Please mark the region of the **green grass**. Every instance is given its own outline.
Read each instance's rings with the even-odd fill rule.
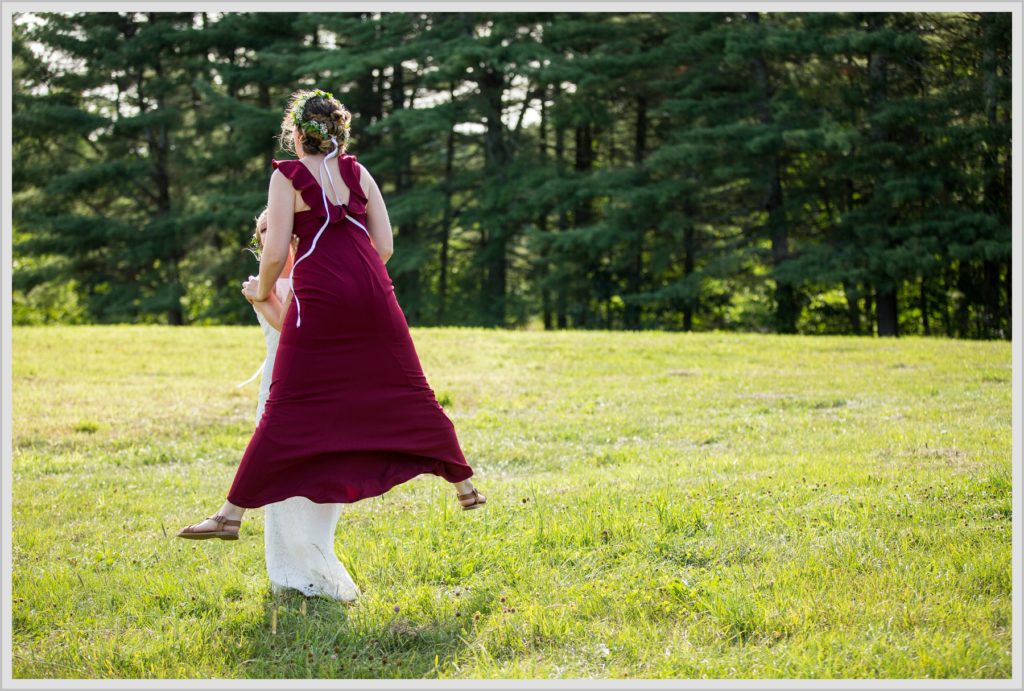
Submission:
[[[17,678],[486,678],[772,678],[1011,678],[1011,352],[1009,343],[710,333],[509,332],[478,329],[413,329],[413,335],[429,381],[449,412],[488,506],[463,513],[451,487],[433,475],[421,476],[380,497],[345,506],[336,537],[337,552],[365,594],[355,607],[298,594],[271,595],[265,569],[262,508],[246,513],[239,542],[175,540],[174,532],[219,508],[251,431],[257,387],[235,388],[262,360],[259,328],[69,327],[14,330],[13,675]]]

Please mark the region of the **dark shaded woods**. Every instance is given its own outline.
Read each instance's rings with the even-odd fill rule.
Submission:
[[[395,253],[388,265],[409,323],[600,329],[745,330],[780,333],[913,334],[1010,339],[1011,294],[1010,159],[1010,13],[229,13],[47,13],[17,16],[14,40],[15,322],[253,323],[237,285],[257,267],[245,248],[265,198],[283,107],[294,88],[316,86],[333,92],[354,113],[352,151],[380,182],[396,233]]]

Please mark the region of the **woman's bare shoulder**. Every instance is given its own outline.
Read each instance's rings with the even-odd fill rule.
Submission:
[[[271,189],[283,189],[292,187],[291,179],[280,168],[275,168],[272,173],[270,179],[270,185]]]
[[[359,182],[365,196],[369,197],[369,193],[376,187],[376,183],[369,171],[361,162],[356,161],[356,165],[360,171]]]

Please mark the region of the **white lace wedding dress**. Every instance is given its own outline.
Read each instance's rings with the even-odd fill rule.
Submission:
[[[342,510],[342,503],[319,504],[301,496],[295,496],[282,501],[265,505],[265,548],[267,569],[273,592],[279,592],[288,588],[298,590],[308,596],[319,595],[337,600],[352,601],[360,595],[360,591],[336,556],[334,549],[335,530]],[[262,372],[256,416],[256,424],[260,421],[268,395],[280,333],[268,324],[264,316],[257,311],[257,316],[265,337],[267,354]],[[278,295],[283,302],[288,290],[288,279],[279,279],[276,287]]]

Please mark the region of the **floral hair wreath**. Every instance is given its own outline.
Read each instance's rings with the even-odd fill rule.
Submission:
[[[258,231],[255,231],[250,239],[249,244],[243,249],[250,251],[258,259],[259,259],[261,248],[262,250],[260,243],[258,239]]]
[[[323,98],[325,100],[330,100],[334,98],[330,92],[326,92],[319,89],[316,89],[309,92],[295,103],[292,113],[294,123],[305,133],[314,135],[325,141],[330,137],[329,131],[324,123],[316,120],[303,120],[301,116],[304,111],[305,105],[309,98],[316,96]],[[351,128],[347,123],[342,126],[346,131]]]

